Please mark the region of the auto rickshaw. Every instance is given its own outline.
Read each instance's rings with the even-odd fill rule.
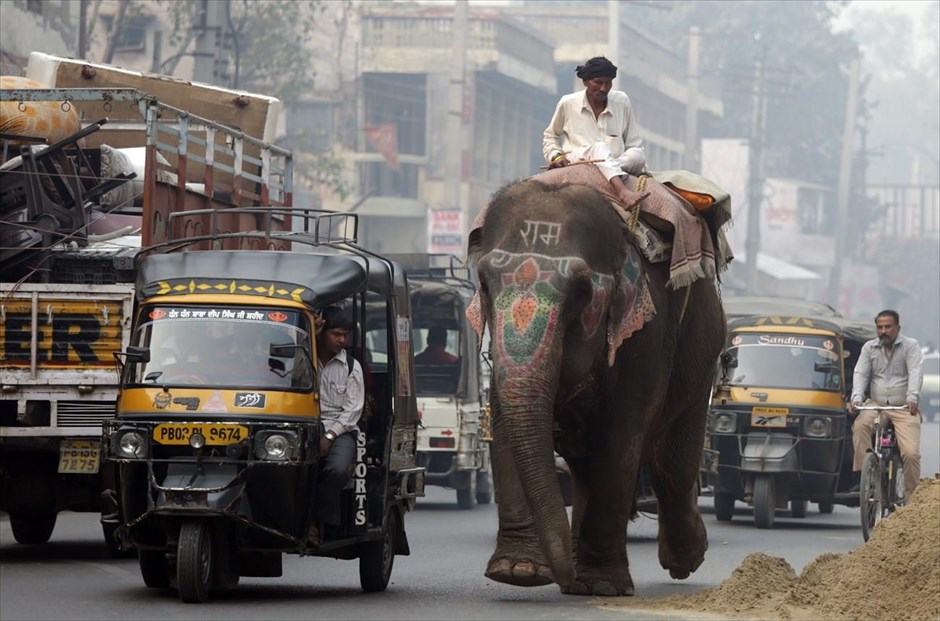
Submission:
[[[395,555],[410,554],[403,518],[423,493],[424,470],[415,463],[416,408],[407,276],[399,264],[357,247],[355,215],[337,225],[335,213],[295,210],[256,212],[260,215],[302,220],[304,231],[275,233],[270,230],[174,239],[139,261],[132,341],[122,357],[121,391],[115,420],[104,425],[102,455],[117,466],[116,488],[105,493],[113,511],[102,518],[115,522],[121,546],[136,549],[146,587],[175,587],[184,602],[204,602],[213,590],[235,588],[240,576],[279,577],[284,553],[358,560],[361,585],[365,591],[383,591],[388,585]],[[343,518],[339,528],[319,528],[319,542],[309,543],[305,534],[314,518],[321,432],[314,318],[319,309],[332,304],[342,304],[356,320],[351,352],[364,367],[368,406],[360,419],[353,476],[342,494]],[[305,244],[312,253],[277,250],[178,250],[190,246],[243,243],[260,241],[263,248]],[[188,217],[214,218],[216,209],[185,212]],[[366,343],[382,350],[382,359],[367,360]],[[254,216],[253,209],[224,210]]]
[[[466,318],[466,311],[476,290],[470,270],[456,256],[444,254],[403,254],[389,256],[401,264],[407,272],[411,296],[416,385],[420,422],[418,431],[417,463],[426,469],[426,484],[455,489],[458,507],[467,511],[477,504],[488,504],[493,498],[493,483],[485,417],[482,361],[477,352],[477,338]],[[446,339],[447,360],[428,360],[421,352],[434,341],[435,334]]]
[[[718,453],[717,472],[708,475],[713,494],[716,518],[720,521],[732,520],[736,500],[752,505],[756,527],[772,528],[776,509],[790,508],[791,517],[805,518],[809,501],[817,503],[820,513],[831,513],[835,504],[858,506],[858,492],[850,493],[852,460],[851,419],[847,408],[855,364],[864,343],[876,336],[872,326],[835,316],[758,316],[743,316],[730,321],[726,346],[721,356],[719,376],[710,407],[706,448]]]

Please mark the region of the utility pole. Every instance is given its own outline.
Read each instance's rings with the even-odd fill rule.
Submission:
[[[685,133],[685,168],[690,171],[699,171],[698,154],[699,149],[698,140],[698,102],[699,80],[700,36],[700,28],[692,26],[689,31],[688,67]]]
[[[608,58],[614,66],[619,66],[620,40],[621,21],[620,20],[620,0],[608,0]]]
[[[760,52],[756,61],[753,88],[753,109],[751,135],[749,143],[749,176],[748,209],[746,249],[746,287],[748,295],[756,295],[758,291],[758,272],[757,265],[760,248],[760,221],[763,192],[762,157],[764,117],[764,65],[767,45],[759,41],[760,33],[755,36],[760,44]]]
[[[220,26],[220,18],[218,10],[220,3],[216,0],[200,0],[200,11],[194,55],[194,66],[193,81],[211,84],[216,82],[215,62],[218,50]]]
[[[838,306],[841,286],[842,272],[842,263],[845,257],[846,224],[851,182],[853,147],[857,109],[857,101],[860,66],[860,60],[856,57],[851,65],[847,97],[837,197],[835,236],[834,261],[830,276],[829,289],[829,304],[834,307]]]
[[[463,172],[463,118],[464,108],[467,47],[468,13],[468,0],[457,0],[454,4],[454,17],[452,26],[453,46],[450,73],[446,152],[446,178],[452,191],[449,208],[459,210],[462,220],[463,236],[465,240],[470,224],[468,206],[462,204]]]
[[[87,40],[88,36],[87,11],[88,0],[79,0],[79,26],[78,41],[77,58],[84,60],[86,57],[88,47]]]

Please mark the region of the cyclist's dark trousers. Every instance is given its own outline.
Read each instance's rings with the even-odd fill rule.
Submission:
[[[356,453],[356,438],[354,433],[345,433],[335,439],[322,463],[317,491],[316,503],[316,514],[318,520],[330,525],[338,526],[341,522],[341,492],[350,479],[352,468]]]
[[[873,431],[875,416],[880,413],[889,418],[894,423],[895,433],[903,462],[905,496],[909,497],[916,487],[920,477],[921,465],[920,445],[921,415],[912,416],[908,411],[889,410],[880,412],[872,410],[860,410],[853,424],[853,435],[854,453],[853,470],[857,471],[861,470],[867,450],[871,447],[871,438]],[[883,405],[869,399],[864,405]]]

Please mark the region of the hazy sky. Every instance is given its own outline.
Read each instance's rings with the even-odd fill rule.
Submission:
[[[851,27],[856,17],[863,13],[902,13],[907,15],[911,18],[914,28],[912,34],[912,43],[917,56],[913,61],[919,61],[930,54],[937,56],[940,52],[937,46],[937,40],[929,34],[931,28],[936,29],[936,5],[940,5],[940,0],[852,0],[837,20],[837,26]],[[934,12],[927,13],[931,5],[935,5]],[[864,48],[864,40],[861,44]]]

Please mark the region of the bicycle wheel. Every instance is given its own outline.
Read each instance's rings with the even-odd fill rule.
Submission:
[[[886,490],[886,502],[885,513],[889,514],[899,507],[905,505],[906,497],[902,459],[896,447],[890,454],[886,475],[887,479]]]
[[[860,509],[862,532],[864,541],[868,541],[876,524],[883,516],[883,496],[881,472],[879,459],[874,453],[867,453],[861,470],[860,491]]]

